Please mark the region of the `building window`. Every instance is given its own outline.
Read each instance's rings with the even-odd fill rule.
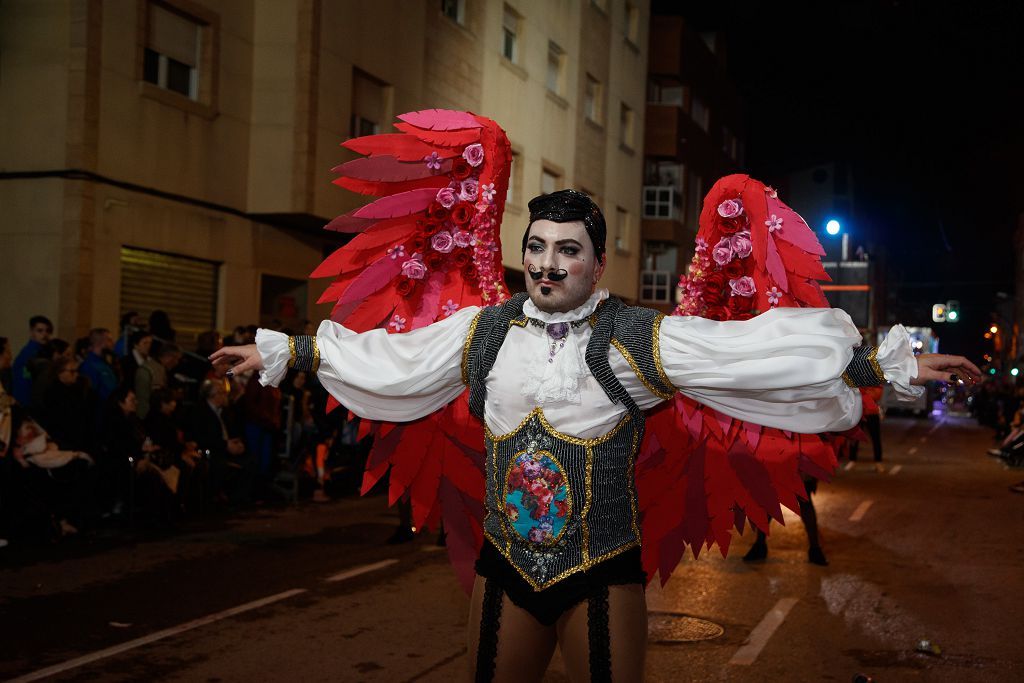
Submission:
[[[647,95],[647,102],[655,104],[684,107],[686,90],[685,86],[677,84],[662,84],[652,80],[648,82]]]
[[[562,188],[561,175],[555,171],[545,167],[542,169],[541,188],[541,194],[550,194]]]
[[[600,82],[587,73],[586,80],[584,98],[584,114],[587,120],[600,124],[602,121],[602,109],[601,105],[602,97],[602,86]]]
[[[516,150],[512,150],[512,158],[506,197],[506,203],[514,205],[518,205],[521,201],[519,194],[522,183],[522,154]]]
[[[546,81],[547,90],[557,95],[562,95],[563,89],[563,77],[565,61],[565,53],[555,42],[549,42],[547,74]]]
[[[691,117],[704,131],[708,131],[709,127],[709,110],[703,99],[695,94],[692,98],[691,111]]]
[[[204,23],[173,10],[169,6],[151,1],[148,5],[148,26],[143,61],[143,80],[163,89],[178,93],[193,100],[199,100],[200,84],[199,66],[204,27]]]
[[[634,45],[638,45],[639,31],[639,10],[635,3],[627,1],[625,5],[624,27],[626,39]]]
[[[632,220],[629,212],[621,207],[616,207],[616,220],[615,247],[618,252],[629,253],[632,237]]]
[[[645,270],[641,271],[640,286],[640,299],[645,302],[662,303],[672,303],[672,273],[669,271],[659,271]]]
[[[514,64],[518,63],[518,45],[520,18],[507,4],[504,8],[503,21],[503,30],[502,53],[504,57]]]
[[[389,118],[387,112],[388,87],[386,83],[358,69],[353,69],[351,137],[358,137],[379,134],[382,123]]]
[[[676,218],[678,214],[676,208],[680,199],[675,188],[670,186],[643,186],[643,217],[647,219],[667,220]]]
[[[465,0],[441,0],[441,10],[443,15],[460,25],[464,25],[465,21],[464,15],[465,5]]]
[[[627,148],[634,149],[634,120],[635,118],[633,109],[623,102],[620,105],[620,144]]]

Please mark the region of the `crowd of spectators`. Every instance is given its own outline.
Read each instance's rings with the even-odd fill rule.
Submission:
[[[169,526],[185,517],[281,497],[281,472],[296,491],[300,481],[317,496],[331,461],[350,461],[366,451],[354,447],[354,425],[345,422],[347,410],[326,411],[327,396],[314,375],[292,371],[279,388],[261,386],[257,374],[228,376],[226,367],[213,367],[206,357],[225,344],[249,344],[254,340],[256,326],[237,327],[225,338],[217,331],[203,332],[194,342],[195,352],[182,349],[167,313],[155,311],[147,324],[135,312],[124,315],[117,339],[109,329],[96,328],[74,343],[53,337],[53,322],[41,315],[29,320],[30,340],[15,355],[8,338],[0,336],[0,548],[10,540],[50,541],[102,526],[106,520]],[[348,463],[346,470],[358,471],[358,463]]]

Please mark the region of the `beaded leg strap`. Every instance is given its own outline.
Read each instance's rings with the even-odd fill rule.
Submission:
[[[590,679],[593,683],[612,682],[609,623],[609,591],[607,586],[603,586],[598,593],[588,599],[588,636]]]
[[[878,348],[866,345],[855,348],[853,358],[842,375],[843,380],[851,387],[878,386],[886,381],[880,365],[877,360]]]
[[[320,353],[315,336],[301,335],[289,337],[289,348],[291,356],[287,368],[316,373],[320,363]]]
[[[496,664],[498,637],[502,607],[503,592],[497,581],[487,578],[485,582],[475,673],[475,683],[489,683],[493,680]]]

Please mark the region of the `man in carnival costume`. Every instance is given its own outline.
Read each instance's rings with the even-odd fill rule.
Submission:
[[[852,429],[860,418],[860,395],[853,386],[889,382],[906,394],[932,379],[981,378],[976,366],[959,356],[913,356],[905,331],[898,325],[879,349],[861,345],[861,335],[844,312],[826,308],[777,308],[724,323],[691,315],[666,316],[654,310],[628,306],[597,286],[605,267],[606,225],[600,210],[583,192],[564,190],[533,199],[521,249],[527,291],[491,306],[456,306],[450,298],[438,320],[403,333],[410,315],[394,307],[376,313],[378,322],[362,333],[325,320],[315,336],[295,337],[260,329],[255,345],[226,347],[212,356],[213,361],[232,361],[234,372],[261,370],[261,382],[277,384],[290,366],[315,371],[332,397],[361,417],[398,423],[420,421],[467,398],[468,412],[483,421],[483,537],[475,567],[469,624],[469,658],[474,680],[540,681],[557,644],[571,680],[642,681],[647,628],[644,586],[649,577],[641,560],[642,529],[634,471],[650,409],[682,395],[737,419],[802,434]],[[400,297],[415,293],[432,271],[451,273],[429,250],[449,255],[462,226],[449,192],[460,186],[464,201],[476,201],[479,188],[447,183],[447,177],[434,185],[441,208],[431,201],[418,228],[430,238],[410,237],[401,276],[417,282],[394,285]],[[473,121],[448,112],[442,122],[425,125],[422,111],[404,121],[417,124],[418,140],[436,140],[438,129],[465,133]],[[730,280],[734,295],[753,294],[753,278]],[[479,154],[502,154],[503,133]],[[505,186],[498,173],[499,206],[484,226],[499,218]],[[416,452],[424,465],[442,453],[425,452],[422,442]],[[476,204],[483,217],[493,208],[490,197]],[[734,251],[749,254],[749,243],[737,238]],[[485,241],[480,223],[473,223],[476,241]],[[390,267],[384,256],[368,267]],[[474,117],[487,131],[493,122]],[[461,274],[479,275],[462,264]],[[364,220],[371,211],[351,215]],[[393,243],[386,254],[400,253]]]

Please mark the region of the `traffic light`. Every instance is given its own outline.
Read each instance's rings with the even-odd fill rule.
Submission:
[[[946,304],[946,322],[958,322],[960,318],[959,307],[961,303],[957,300],[949,300]]]
[[[938,303],[933,305],[932,310],[932,316],[933,322],[945,322],[947,319],[947,309],[945,304]]]

